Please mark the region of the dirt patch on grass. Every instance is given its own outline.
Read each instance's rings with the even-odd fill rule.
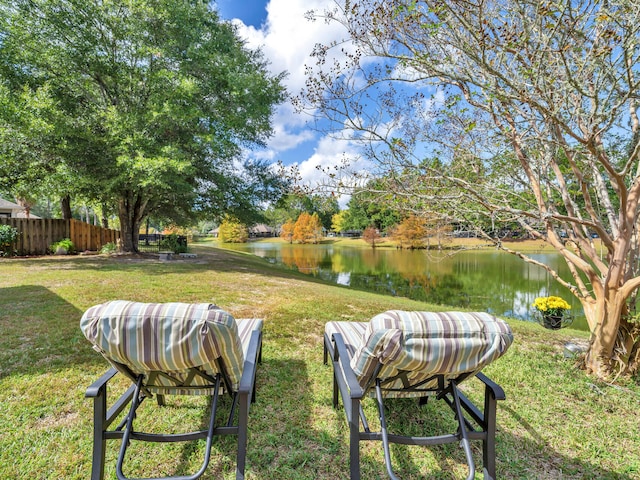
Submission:
[[[34,427],[38,430],[47,430],[68,427],[75,425],[79,422],[79,412],[67,411],[62,412],[51,415],[47,415],[37,420]]]

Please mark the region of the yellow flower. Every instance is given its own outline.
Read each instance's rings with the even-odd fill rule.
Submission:
[[[562,315],[564,312],[564,310],[568,310],[572,308],[565,300],[560,297],[554,296],[547,297],[540,297],[536,298],[532,306],[542,313],[550,315]]]

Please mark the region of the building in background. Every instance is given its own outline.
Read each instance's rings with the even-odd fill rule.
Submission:
[[[0,217],[5,218],[32,218],[37,219],[41,217],[39,217],[28,213],[26,208],[12,202],[6,200],[0,197]]]

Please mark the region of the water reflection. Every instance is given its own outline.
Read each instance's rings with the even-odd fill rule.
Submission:
[[[257,242],[224,246],[252,253],[273,263],[277,263],[335,284],[382,294],[407,297],[415,300],[463,308],[473,308],[522,319],[533,320],[534,311],[531,305],[537,296],[560,295],[571,303],[574,316],[573,328],[588,329],[579,302],[564,288],[551,279],[544,269],[527,263],[511,255],[496,251],[469,251],[451,255],[422,251],[344,247],[332,244],[312,245],[287,244],[278,242]],[[570,278],[569,272],[561,257],[554,253],[539,253],[534,255],[535,259],[558,270],[562,278]]]

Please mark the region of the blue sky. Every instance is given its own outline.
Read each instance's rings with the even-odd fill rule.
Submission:
[[[328,25],[323,21],[310,22],[303,15],[310,10],[323,10],[333,4],[332,0],[214,0],[221,18],[235,22],[238,27],[239,33],[250,48],[261,48],[274,74],[286,71],[288,75],[284,83],[291,95],[297,95],[304,85],[304,64],[316,64],[309,56],[316,42],[326,44],[335,39],[342,38],[345,32],[337,25]],[[356,152],[356,147],[348,142],[335,140],[309,127],[306,122],[308,118],[294,112],[292,106],[288,103],[280,106],[273,118],[274,133],[266,149],[247,153],[249,156],[274,162],[281,161],[286,165],[296,165],[305,183],[313,185],[323,177],[317,166],[328,167],[339,164],[345,156]]]
[[[217,0],[216,5],[221,16],[226,19],[232,19],[236,18],[243,22],[246,26],[252,26],[258,29],[265,22],[267,15],[266,4],[268,3],[264,0]]]

